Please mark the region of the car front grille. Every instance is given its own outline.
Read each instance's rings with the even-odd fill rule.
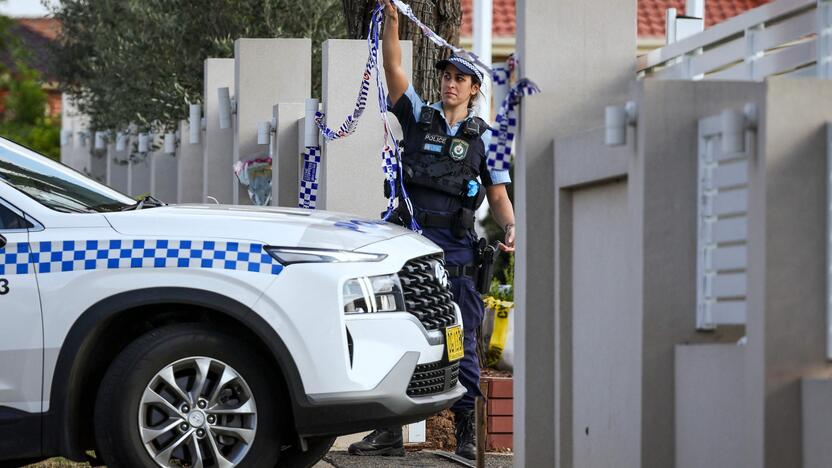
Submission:
[[[459,373],[459,361],[449,364],[439,361],[432,363],[417,365],[407,389],[407,395],[412,397],[425,396],[445,392],[450,390],[455,387],[458,381]]]
[[[436,330],[455,324],[456,317],[452,294],[446,280],[444,286],[436,276],[437,264],[441,264],[444,269],[444,261],[442,253],[428,256],[416,258],[408,261],[399,273],[399,277],[402,285],[406,311],[417,317],[427,330]]]

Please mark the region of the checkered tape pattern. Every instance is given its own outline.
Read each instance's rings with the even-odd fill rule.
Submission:
[[[399,10],[419,27],[425,37],[438,46],[448,48],[455,54],[467,60],[476,64],[479,68],[487,73],[492,73],[492,68],[483,62],[474,54],[461,48],[455,46],[447,41],[432,30],[419,20],[414,13],[409,5],[400,0],[392,0],[392,2]]]
[[[336,130],[327,127],[325,121],[325,115],[321,112],[316,113],[315,122],[327,142],[350,136],[356,130],[358,123],[366,108],[372,76],[375,75],[380,115],[384,130],[384,144],[381,152],[382,166],[390,191],[387,209],[383,216],[385,220],[389,219],[395,208],[395,203],[397,199],[406,206],[411,216],[411,229],[417,231],[421,230],[413,215],[413,207],[410,201],[405,187],[399,183],[402,167],[399,163],[401,156],[401,151],[392,134],[391,127],[387,118],[387,112],[386,93],[379,69],[378,56],[380,31],[383,20],[383,6],[378,5],[373,11],[367,38],[368,50],[368,56],[355,106],[352,113],[347,116],[343,124]],[[299,206],[306,208],[315,208],[312,198],[317,199],[317,185],[313,187],[311,183],[301,183],[301,188],[299,194]]]
[[[492,71],[492,79],[495,86],[500,86],[504,85],[508,83],[513,72],[516,67],[516,60],[514,54],[511,54],[508,59],[505,67],[495,67]]]
[[[496,170],[509,170],[511,165],[513,141],[517,131],[517,113],[516,108],[523,96],[537,94],[541,90],[531,81],[525,78],[517,81],[507,94],[495,118],[495,127],[492,131],[492,137],[488,148],[487,163],[489,169]]]
[[[302,175],[299,185],[298,207],[302,208],[311,209],[316,209],[317,203],[320,174],[321,152],[320,147],[306,147],[303,156],[303,166]]]
[[[36,272],[40,274],[78,271],[153,268],[190,268],[241,271],[278,275],[284,267],[267,253],[262,244],[230,242],[151,239],[152,240],[134,239],[130,240],[100,240],[60,241],[10,244],[0,250],[0,275],[22,275]]]

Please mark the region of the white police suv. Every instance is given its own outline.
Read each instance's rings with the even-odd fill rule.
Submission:
[[[461,317],[449,291],[440,248],[420,236],[390,224],[330,213],[293,209],[192,205],[168,206],[150,198],[134,200],[16,144],[0,138],[0,461],[0,466],[14,466],[55,455],[104,462],[110,467],[234,467],[310,466],[327,451],[336,435],[415,421],[448,407],[465,392],[456,377],[462,352]]]

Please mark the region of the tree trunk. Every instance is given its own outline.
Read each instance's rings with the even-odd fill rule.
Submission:
[[[450,51],[434,45],[411,20],[399,13],[399,32],[401,40],[411,40],[413,44],[413,85],[418,94],[429,103],[440,99],[439,74],[433,67],[437,61],[448,56]],[[428,27],[452,44],[458,45],[462,12],[459,0],[410,0],[409,3],[415,15]],[[377,0],[343,0],[344,11],[347,22],[348,37],[352,39],[361,39],[366,38],[372,11],[376,4]]]

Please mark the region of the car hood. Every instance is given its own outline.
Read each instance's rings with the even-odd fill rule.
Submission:
[[[162,237],[185,239],[222,239],[255,242],[276,246],[307,247],[346,250],[354,250],[373,243],[412,233],[404,228],[378,220],[367,219],[354,215],[316,210],[230,205],[168,205],[161,207],[105,214],[106,218],[115,230],[127,236]]]

